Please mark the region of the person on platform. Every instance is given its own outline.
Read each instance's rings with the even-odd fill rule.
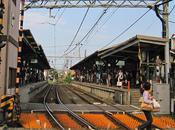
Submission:
[[[151,85],[149,82],[145,82],[144,84],[143,82],[143,90],[144,88],[143,94],[143,98],[144,102],[149,104],[153,104],[153,98],[150,93]],[[144,113],[147,120],[147,121],[138,127],[138,130],[144,130],[146,127],[146,130],[153,130],[151,128],[153,120],[152,116],[151,111],[143,110]]]

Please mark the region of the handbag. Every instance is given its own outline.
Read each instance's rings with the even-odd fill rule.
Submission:
[[[139,103],[140,103],[144,102],[144,100],[143,96],[139,98]]]
[[[141,110],[149,111],[153,111],[153,105],[151,104],[147,104],[149,103],[142,102],[141,105]]]
[[[160,104],[154,99],[153,100],[153,107],[156,108],[160,108]]]
[[[117,86],[121,87],[122,86],[122,82],[119,82],[118,80],[117,85]]]
[[[154,98],[153,100],[153,110],[151,111],[155,112],[159,112],[160,110],[160,105]]]

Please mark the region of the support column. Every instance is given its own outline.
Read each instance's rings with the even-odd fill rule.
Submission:
[[[147,77],[147,81],[149,79],[150,81],[150,77],[149,70],[150,70],[149,67],[150,63],[149,58],[149,51],[147,51],[146,54],[146,59],[147,65],[146,70],[147,68],[146,72],[147,70],[147,76],[146,74]]]
[[[19,45],[18,50],[17,65],[17,70],[16,83],[15,88],[16,86],[15,91],[15,98],[16,110],[16,114],[15,112],[16,116],[16,120],[19,121],[20,109],[20,104],[19,89],[20,84],[22,81],[21,71],[22,67],[22,57],[21,59],[22,53],[22,46],[23,42],[22,44],[23,32],[23,27],[24,11],[24,6],[25,0],[21,0],[21,5],[20,9],[21,9],[20,17],[20,21],[19,36]]]
[[[142,82],[143,78],[142,80],[142,61],[141,48],[140,43],[138,43],[138,52],[139,66],[139,83]]]
[[[165,60],[166,64],[165,68],[166,78],[166,83],[169,83],[169,79],[168,81],[169,77],[170,63],[169,48],[169,25],[168,20],[169,22],[169,16],[168,11],[169,3],[165,1],[167,1],[168,0],[164,0],[162,1],[166,3],[163,4],[163,20],[164,20],[163,24],[163,28],[162,37],[165,38],[166,38],[167,42],[166,41],[165,52]]]

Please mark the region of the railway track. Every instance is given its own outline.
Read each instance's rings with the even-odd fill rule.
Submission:
[[[113,130],[111,129],[124,130],[134,130],[146,120],[143,113],[134,113],[130,111],[130,112],[125,111],[125,106],[116,106],[112,103],[111,102],[103,101],[103,99],[97,97],[87,92],[85,92],[76,88],[67,87],[60,85],[56,85],[58,86],[53,86],[49,87],[44,96],[44,100],[43,102],[48,114],[42,113],[32,113],[34,114],[27,113],[23,115],[23,119],[27,118],[30,116],[32,117],[28,120],[33,120],[34,124],[36,124],[36,119],[43,120],[40,117],[45,115],[45,117],[49,122],[47,124],[47,128],[54,127],[61,129],[61,130],[66,129],[92,129],[96,130],[101,129],[108,129]],[[170,128],[175,128],[175,121],[170,118],[165,117],[161,116],[161,118],[154,116],[153,120],[153,127],[157,129],[158,130],[167,130]],[[65,104],[62,99],[65,97],[71,99],[71,97],[76,95],[79,99],[91,105],[81,104]],[[78,111],[74,108],[79,106],[88,107],[90,107],[83,110],[82,110],[78,108]],[[28,125],[28,129],[29,128],[34,125],[29,125],[31,121],[27,121],[29,122],[23,125]],[[54,108],[57,107],[61,109],[62,110],[56,109]],[[45,124],[45,120],[40,124]],[[40,125],[38,128],[43,127],[41,128],[45,128]],[[53,126],[48,126],[50,121],[50,124]],[[54,98],[53,101],[49,99]],[[59,97],[62,96],[62,98]],[[52,105],[55,104],[55,106]],[[113,109],[110,108],[113,107]]]
[[[51,109],[46,101],[47,99],[47,95],[48,97],[50,90],[51,92],[51,88],[54,88],[56,94],[57,100],[57,102],[63,106],[67,111],[67,113],[71,116],[84,127],[85,127],[92,130],[92,129],[97,130],[99,129],[92,124],[88,122],[77,114],[75,113],[64,104],[62,102],[60,98],[56,87],[53,86],[49,88],[45,95],[44,100],[43,102],[46,110],[49,115],[57,126],[58,127],[62,130],[63,130],[67,129],[65,128],[64,127],[57,119],[54,113]]]
[[[60,121],[59,123],[54,115],[53,111],[52,111],[47,103],[47,101],[46,101],[48,96],[51,89],[51,86],[47,91],[44,97],[43,103],[47,112],[52,119],[53,121],[57,126],[59,128],[62,130],[66,130],[65,129],[60,123]],[[52,85],[52,87],[53,87],[53,86]]]
[[[121,121],[123,119],[119,118],[123,115],[121,114],[119,115],[122,115],[118,118],[117,114],[116,116],[112,116],[114,115],[108,111],[105,110],[105,109],[98,105],[98,102],[97,104],[93,102],[83,95],[89,96],[89,98],[93,98],[99,102],[102,103],[104,103],[119,110],[124,111],[121,113],[126,114],[122,116],[127,116],[127,118],[131,119],[129,120],[137,124],[138,127],[141,123],[145,122],[145,120],[141,119],[134,115],[128,112],[126,112],[122,109],[116,106],[113,106],[115,105],[111,102],[108,102],[101,99],[95,96],[76,88],[66,87],[66,88],[74,93],[82,99],[89,103],[90,104],[91,104],[97,107],[101,110],[102,110],[104,115],[111,120],[116,124],[122,126],[122,128],[129,130],[131,130],[131,127],[127,126],[126,123]],[[153,124],[152,127],[160,130],[164,130],[157,125]]]
[[[94,98],[96,100],[100,103],[102,104],[104,103],[109,105],[109,103],[108,103],[105,101],[101,99],[91,95],[87,93],[80,90],[74,88],[74,89],[69,87],[65,87],[77,95],[84,100],[90,104],[94,105],[95,106],[104,112],[101,113],[103,114],[109,119],[117,125],[121,126],[122,128],[123,129],[130,130],[132,129],[119,120],[113,117],[112,113],[111,113],[108,111],[107,111],[100,106],[95,103],[91,101],[86,97],[83,96],[85,95],[91,97],[89,98]],[[110,104],[111,108],[112,107],[115,107],[111,105],[113,104]],[[84,94],[81,94],[82,93]]]
[[[64,106],[65,109],[67,109],[68,113],[81,123],[82,125],[90,129],[95,129],[95,130],[99,129],[92,124],[88,122],[81,117],[77,114],[75,113],[64,104],[62,102],[60,99],[57,88],[55,86],[56,92],[55,90],[56,94],[58,103]]]

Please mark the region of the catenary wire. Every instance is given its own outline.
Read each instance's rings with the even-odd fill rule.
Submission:
[[[152,9],[147,10],[142,16],[141,16],[128,27],[124,30],[116,37],[113,39],[107,44],[100,49],[103,49],[108,46],[116,40],[126,32],[133,26],[141,19]]]
[[[62,12],[57,19],[55,23],[56,26],[57,24],[63,15],[66,9],[64,8]]]
[[[121,6],[121,4],[122,6],[124,2],[123,2],[119,5],[120,6],[116,8],[104,21],[101,25],[94,33],[91,37],[91,40],[99,31],[110,19],[111,17],[112,19],[112,17],[118,10]],[[85,38],[88,39],[90,37]],[[89,36],[90,36],[90,35],[89,34]]]
[[[175,23],[175,21],[168,21],[171,23]]]
[[[175,4],[169,13],[169,16],[171,14],[175,7]]]
[[[82,26],[87,15],[89,11],[89,7],[86,11],[86,12],[83,18],[77,31],[76,32],[76,33],[72,40],[70,44],[64,52],[64,53],[67,52],[74,42]]]
[[[73,51],[73,49],[74,51],[76,47],[81,44],[84,40],[90,33],[91,31],[92,33],[92,31],[101,19],[104,15],[106,12],[108,8],[107,8],[103,10],[103,12],[95,23],[91,28],[86,34],[80,41],[81,42],[79,42],[68,52],[63,54],[63,56],[67,55]]]

